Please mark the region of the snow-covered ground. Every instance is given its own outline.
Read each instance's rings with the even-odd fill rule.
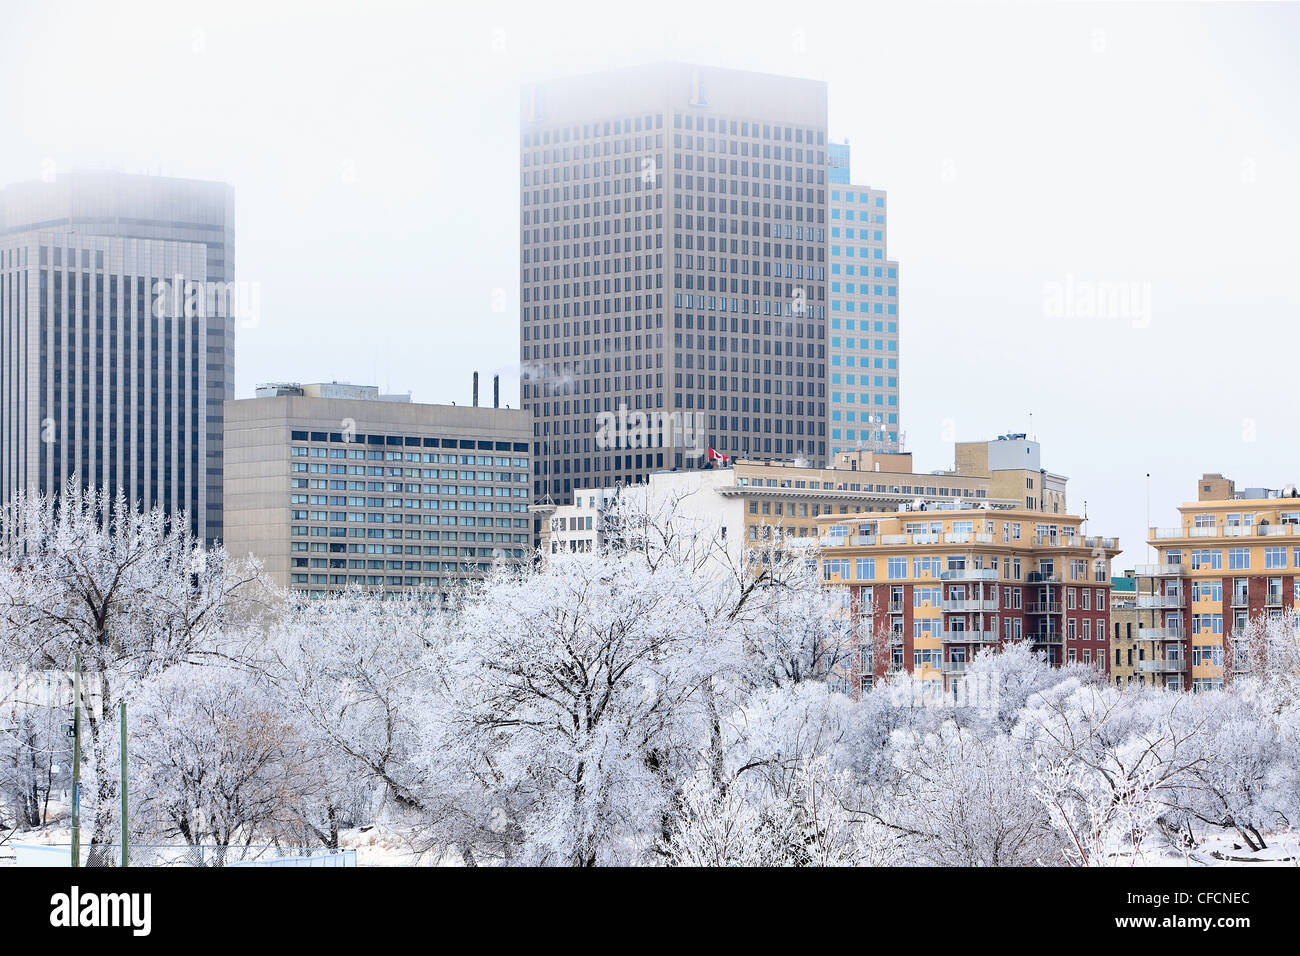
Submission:
[[[1111,865],[1143,867],[1187,867],[1220,866],[1300,867],[1300,832],[1264,833],[1268,846],[1253,853],[1232,833],[1204,837],[1197,846],[1183,853],[1168,849],[1144,848],[1135,860],[1131,855],[1114,857]],[[340,832],[340,848],[356,850],[358,866],[391,867],[432,865],[427,857],[422,858],[412,847],[413,834],[404,828],[377,825]],[[36,830],[0,834],[0,866],[16,866],[13,849],[5,844],[20,844],[44,846],[68,845],[71,832],[65,827],[48,827]],[[458,856],[451,853],[436,865],[462,865]]]
[[[1132,865],[1141,866],[1186,866],[1190,867],[1211,866],[1241,866],[1300,867],[1300,833],[1264,833],[1267,847],[1253,853],[1235,834],[1225,833],[1206,837],[1195,847],[1182,854],[1170,849],[1153,852],[1144,852]]]

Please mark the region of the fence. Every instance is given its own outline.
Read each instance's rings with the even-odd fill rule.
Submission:
[[[356,851],[351,849],[337,850],[320,847],[284,847],[269,845],[240,846],[192,845],[153,846],[149,845],[129,845],[128,850],[128,865],[135,867],[217,867],[240,866],[356,867]],[[11,851],[14,865],[28,867],[70,867],[71,844],[34,845],[24,844],[6,844],[3,849]],[[86,867],[118,867],[121,861],[121,846],[114,843],[80,847],[81,866]]]

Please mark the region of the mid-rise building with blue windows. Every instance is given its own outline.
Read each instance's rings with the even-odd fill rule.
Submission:
[[[828,269],[827,282],[828,368],[828,447],[832,456],[852,450],[898,451],[902,446],[899,402],[898,263],[887,256],[887,192],[851,183],[850,144],[830,143],[828,150]]]

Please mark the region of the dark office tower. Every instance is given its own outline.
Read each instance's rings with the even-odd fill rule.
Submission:
[[[53,492],[74,472],[85,485],[122,486],[131,499],[189,512],[196,532],[210,542],[222,538],[223,406],[233,396],[234,282],[233,189],[221,183],[96,171],[61,175],[52,181],[14,184],[0,191],[0,440],[3,444],[2,490],[6,499],[17,490]]]
[[[546,82],[523,90],[521,109],[521,391],[534,428],[534,495],[569,502],[575,490],[642,480],[654,469],[703,466],[710,447],[719,455],[765,460],[826,459],[826,86],[823,82],[678,64],[663,64]]]

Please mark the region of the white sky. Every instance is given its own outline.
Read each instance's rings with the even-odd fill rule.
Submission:
[[[0,183],[85,164],[229,181],[237,192],[237,278],[261,283],[262,322],[236,338],[237,395],[266,380],[346,380],[413,392],[416,401],[469,401],[471,370],[503,376],[503,401],[517,407],[517,95],[523,80],[666,58],[819,78],[829,82],[831,136],[853,142],[854,180],[889,190],[890,255],[900,261],[901,421],[920,470],[951,466],[951,441],[1031,430],[1044,444],[1044,465],[1069,476],[1072,511],[1087,499],[1091,533],[1117,534],[1129,548],[1116,567],[1145,560],[1145,473],[1151,472],[1152,524],[1170,525],[1201,471],[1221,471],[1246,486],[1300,482],[1296,450],[1300,294],[1291,276],[1300,260],[1300,7],[1292,5],[1084,4],[1058,6],[805,3],[505,4],[214,2],[71,3],[6,1],[0,43]],[[1080,281],[1138,283],[1150,291],[1150,320],[1051,317],[1044,305],[1045,283]]]

